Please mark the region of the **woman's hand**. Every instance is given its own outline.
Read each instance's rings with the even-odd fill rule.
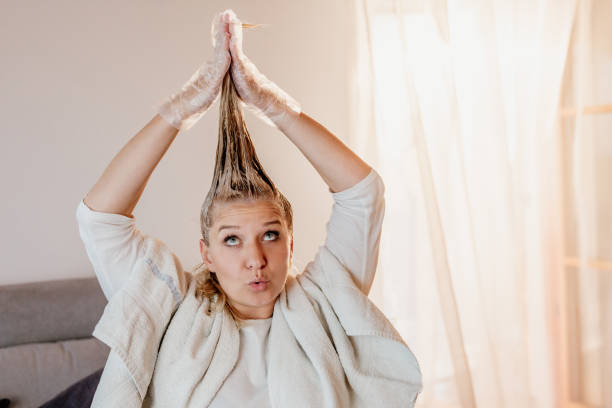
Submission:
[[[242,23],[232,10],[228,10],[230,39],[229,48],[231,55],[231,73],[233,82],[242,101],[267,123],[282,129],[287,127],[292,118],[301,113],[301,108],[298,102],[263,75],[244,53],[242,47]]]
[[[202,65],[183,86],[180,91],[172,95],[159,107],[158,112],[167,122],[177,129],[186,130],[193,126],[210,107],[219,95],[223,79],[230,66],[231,58],[229,51],[229,19],[231,13],[227,10],[216,15],[212,22],[211,32],[214,51],[212,59]]]
[[[235,87],[242,101],[260,116],[266,123],[277,126],[296,146],[300,150],[326,182],[332,192],[338,192],[347,189],[366,177],[371,169],[367,164],[330,131],[302,111],[300,105],[284,91],[266,78],[244,54],[242,47],[242,23],[232,10],[226,10],[229,14],[229,21],[231,64],[230,70]]]

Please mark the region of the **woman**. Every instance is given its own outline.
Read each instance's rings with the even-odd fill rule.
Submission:
[[[97,276],[109,302],[93,334],[112,348],[91,406],[254,407],[285,407],[412,406],[422,386],[418,361],[386,318],[367,297],[375,273],[384,207],[382,179],[373,170],[324,127],[301,111],[299,104],[259,72],[242,51],[242,23],[230,9],[217,15],[213,24],[214,60],[203,65],[182,88],[161,106],[157,115],[117,154],[94,187],[79,204],[77,212],[80,233]],[[202,207],[200,247],[203,263],[194,273],[185,272],[176,256],[160,240],[142,234],[135,226],[132,212],[151,173],[179,131],[190,128],[209,108],[222,90],[219,141],[213,183]],[[293,249],[291,206],[260,166],[242,118],[239,100],[281,131],[299,148],[328,185],[335,202],[327,228],[326,240],[313,261],[296,277],[289,274]]]

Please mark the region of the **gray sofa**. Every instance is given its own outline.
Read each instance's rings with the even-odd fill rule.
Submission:
[[[22,408],[37,407],[49,400],[73,383],[103,367],[106,361],[109,350],[107,346],[91,336],[95,325],[99,319],[106,304],[106,300],[95,277],[0,286],[0,399],[7,398],[11,400],[10,408]]]

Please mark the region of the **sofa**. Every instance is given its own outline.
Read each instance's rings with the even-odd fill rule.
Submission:
[[[91,334],[107,303],[96,278],[81,278],[0,286],[0,399],[10,399],[9,408],[21,408],[38,407],[50,400],[75,383],[102,368],[105,364],[109,351],[107,346],[95,338]]]

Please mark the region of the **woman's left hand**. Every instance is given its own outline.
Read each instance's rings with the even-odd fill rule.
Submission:
[[[230,68],[233,82],[242,101],[270,125],[281,127],[286,126],[291,117],[301,113],[301,108],[298,102],[279,87],[263,75],[244,53],[242,47],[242,22],[233,11],[229,9],[229,26],[230,38],[229,49],[231,56],[231,64]]]

